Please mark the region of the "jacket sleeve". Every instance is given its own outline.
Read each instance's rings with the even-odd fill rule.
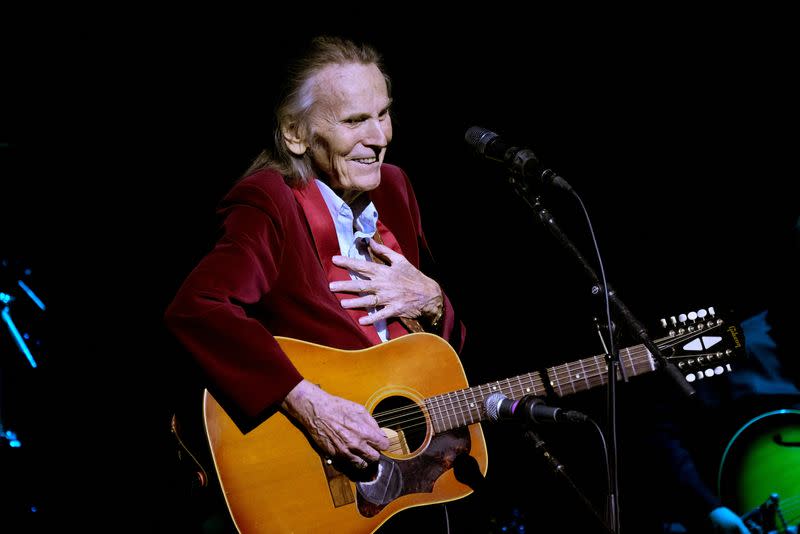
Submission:
[[[247,315],[246,307],[263,299],[270,293],[278,277],[284,240],[278,208],[268,199],[264,199],[263,206],[232,204],[223,209],[223,234],[212,249],[187,276],[165,313],[165,321],[168,328],[191,354],[215,386],[248,416],[255,416],[282,400],[302,378],[271,334],[262,323]]]

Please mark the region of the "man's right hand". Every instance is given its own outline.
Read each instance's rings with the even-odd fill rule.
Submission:
[[[389,440],[373,418],[363,406],[343,398],[331,395],[312,383],[302,380],[286,397],[281,405],[282,409],[305,427],[316,444],[329,458],[349,462],[357,468],[366,468],[369,462],[378,462],[380,451],[389,449]]]

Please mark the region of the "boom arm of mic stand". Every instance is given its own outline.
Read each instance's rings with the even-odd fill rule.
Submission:
[[[510,181],[520,195],[536,213],[539,219],[566,250],[577,259],[591,280],[594,285],[592,289],[595,294],[602,295],[603,286],[594,270],[580,252],[559,227],[550,213],[542,204],[539,197],[532,194],[527,183],[512,176]],[[609,284],[608,295],[611,303],[624,319],[627,325],[634,335],[639,338],[653,356],[658,364],[675,382],[684,395],[692,398],[696,392],[674,364],[666,360],[660,350],[649,337],[645,328],[633,315],[624,303],[620,300]]]

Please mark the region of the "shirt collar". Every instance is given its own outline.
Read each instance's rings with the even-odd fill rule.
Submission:
[[[354,221],[352,209],[326,184],[319,179],[315,179],[321,194],[329,210],[334,221],[344,219],[351,222],[351,226],[354,230],[354,238],[372,237],[376,232],[378,216],[377,210],[371,200],[369,202]]]

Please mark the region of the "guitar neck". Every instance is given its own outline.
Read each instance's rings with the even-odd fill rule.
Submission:
[[[592,389],[606,384],[608,380],[608,368],[605,354],[567,363],[501,380],[428,398],[425,402],[435,432],[440,433],[489,419],[484,408],[484,399],[493,393],[501,393],[510,398],[516,400],[526,395],[540,396],[544,397],[554,395],[561,397]],[[651,354],[644,345],[638,345],[619,350],[620,363],[627,377],[640,375],[656,370],[655,364]],[[622,379],[622,373],[618,371],[617,380]]]

